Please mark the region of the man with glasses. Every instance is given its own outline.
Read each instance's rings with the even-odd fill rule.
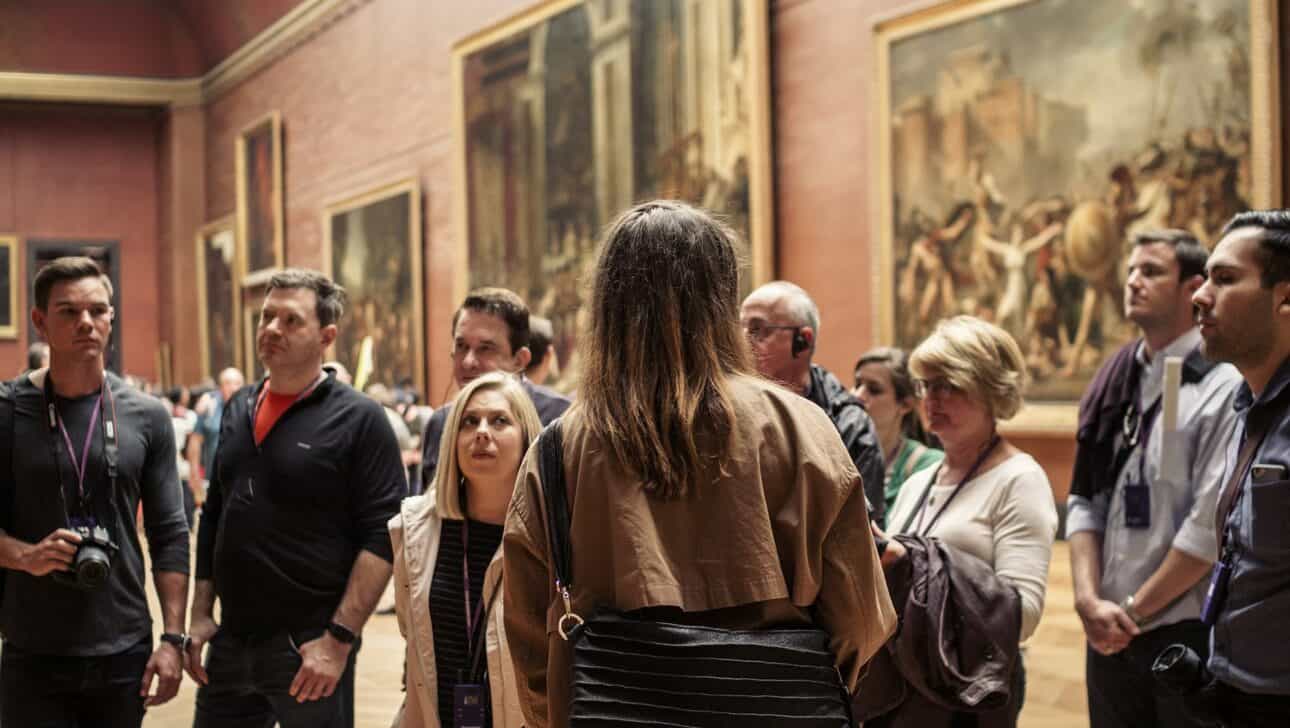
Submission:
[[[775,281],[762,286],[749,295],[741,306],[740,321],[749,339],[759,373],[812,401],[828,413],[861,475],[872,519],[881,524],[883,516],[884,463],[874,426],[863,406],[833,374],[812,362],[820,327],[819,308],[801,287],[787,281]]]
[[[1123,291],[1124,315],[1141,329],[1142,337],[1123,348],[1104,365],[1081,402],[1075,472],[1068,504],[1068,532],[1076,606],[1087,638],[1086,679],[1091,728],[1185,727],[1203,725],[1184,711],[1181,701],[1156,685],[1150,668],[1159,653],[1173,643],[1185,644],[1202,656],[1208,653],[1208,630],[1199,619],[1210,569],[1216,554],[1215,503],[1224,465],[1224,449],[1237,420],[1233,404],[1241,376],[1231,365],[1216,366],[1201,355],[1201,335],[1193,320],[1192,297],[1205,281],[1206,250],[1190,233],[1166,229],[1136,235]],[[1183,360],[1174,421],[1165,421],[1165,361],[1172,356]]]
[[[496,371],[503,371],[520,376],[522,385],[531,398],[544,426],[563,414],[572,401],[558,392],[529,381],[523,374],[531,360],[530,339],[530,312],[522,297],[507,289],[486,286],[471,292],[454,314],[451,352],[454,382],[460,388],[482,375]],[[421,486],[428,486],[432,481],[438,464],[440,441],[451,410],[450,404],[435,411],[428,422],[423,439]]]

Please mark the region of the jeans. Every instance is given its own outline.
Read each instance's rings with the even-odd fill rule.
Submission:
[[[140,728],[144,714],[144,700],[140,695],[142,678],[152,652],[151,637],[120,653],[101,657],[45,655],[27,652],[9,644],[5,644],[0,662],[0,724],[26,728]]]
[[[197,691],[194,728],[272,728],[276,722],[281,728],[352,728],[354,711],[354,662],[360,645],[356,642],[350,653],[349,662],[333,694],[315,701],[300,703],[287,693],[302,663],[299,646],[320,636],[324,630],[320,629],[283,633],[255,639],[218,632],[209,644],[206,667],[209,682]]]
[[[1155,681],[1150,669],[1157,656],[1170,645],[1180,643],[1189,646],[1204,660],[1208,654],[1209,629],[1195,619],[1153,629],[1134,638],[1124,650],[1108,657],[1088,648],[1086,662],[1086,680],[1091,728],[1197,728],[1206,724],[1191,715],[1181,700]]]

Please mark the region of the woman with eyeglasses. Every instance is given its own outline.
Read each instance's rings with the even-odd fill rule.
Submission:
[[[854,394],[864,405],[875,426],[886,466],[884,486],[885,513],[890,513],[902,485],[912,474],[939,464],[945,455],[941,450],[928,446],[917,410],[919,399],[915,396],[913,379],[908,368],[908,355],[904,350],[892,347],[878,347],[864,354],[856,364]]]
[[[428,493],[403,500],[400,514],[390,521],[399,628],[405,638],[406,699],[394,725],[402,728],[434,728],[466,725],[519,728],[523,723],[503,622],[501,590],[503,525],[521,459],[542,428],[529,396],[514,376],[492,372],[472,381],[456,396],[440,445],[439,465]]]
[[[890,533],[923,536],[984,561],[1000,583],[1017,591],[1020,603],[1020,641],[1026,640],[1036,630],[1043,608],[1049,565],[1058,519],[1050,484],[1040,464],[1000,435],[997,422],[1013,417],[1021,407],[1026,364],[1016,341],[1003,329],[974,317],[960,316],[944,322],[910,354],[909,365],[927,426],[944,444],[945,459],[939,466],[915,473],[903,485],[887,520]],[[1014,725],[1024,697],[1024,674],[1017,659],[1010,700],[987,725]],[[895,568],[908,556],[906,546],[892,538],[882,557],[890,585]],[[976,725],[977,714],[961,713],[944,725]],[[866,726],[915,724],[867,720]]]

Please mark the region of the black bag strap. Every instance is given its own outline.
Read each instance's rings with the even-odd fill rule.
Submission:
[[[546,509],[547,530],[551,549],[552,565],[557,582],[567,588],[571,581],[571,546],[569,537],[570,517],[567,499],[567,484],[564,476],[562,431],[560,419],[555,419],[539,437],[539,470]]]
[[[542,482],[543,496],[546,508],[546,521],[556,595],[563,600],[564,611],[557,625],[560,637],[568,642],[585,621],[572,610],[570,591],[572,572],[571,560],[570,519],[567,486],[563,468],[563,442],[560,418],[549,424],[539,438],[539,474]]]

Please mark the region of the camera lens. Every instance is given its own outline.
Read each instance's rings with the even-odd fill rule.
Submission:
[[[110,562],[108,554],[102,549],[94,545],[86,544],[81,547],[77,555],[75,568],[79,585],[87,589],[96,589],[102,586],[107,581],[110,570]]]

